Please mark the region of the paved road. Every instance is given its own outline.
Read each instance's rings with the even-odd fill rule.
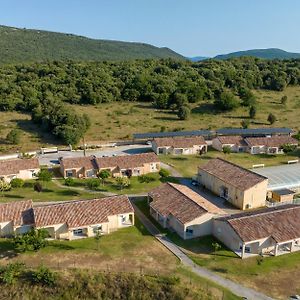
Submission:
[[[123,155],[134,154],[146,152],[150,150],[152,146],[140,144],[135,144],[137,145],[131,145],[112,147],[103,149],[91,150],[87,150],[86,153],[87,156],[94,155],[98,157],[104,156]],[[60,151],[57,153],[43,154],[45,155],[39,155],[39,161],[41,165],[49,165],[58,164],[58,161],[59,157],[82,157],[84,156],[84,152],[80,150],[78,151]]]
[[[202,268],[195,264],[178,246],[171,241],[156,228],[153,224],[137,207],[133,202],[134,211],[136,215],[150,233],[177,257],[178,257],[182,264],[187,267],[193,272],[201,277],[205,278],[229,290],[236,295],[247,299],[256,300],[271,300],[273,299],[263,294],[252,289],[246,287],[227,279],[220,276],[204,268]]]

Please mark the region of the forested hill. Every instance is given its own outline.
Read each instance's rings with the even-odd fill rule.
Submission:
[[[223,60],[233,58],[248,56],[250,56],[263,59],[291,59],[300,58],[300,53],[293,53],[285,51],[280,49],[275,48],[271,48],[267,49],[255,49],[244,51],[233,52],[228,54],[219,55],[213,58]]]
[[[112,60],[117,61],[121,60],[142,59],[164,58],[183,59],[185,58],[168,48],[160,48],[147,44],[116,41],[90,39],[85,37],[68,34],[45,31],[13,28],[12,27],[0,26],[0,64],[14,63],[37,62],[59,60],[90,61],[95,61]]]

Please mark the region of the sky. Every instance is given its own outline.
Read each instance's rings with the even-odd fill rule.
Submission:
[[[149,43],[161,47],[168,47],[185,56],[212,56],[242,50],[262,48],[279,48],[293,52],[300,52],[299,30],[300,26],[300,0],[294,0],[140,0],[4,0],[0,0],[0,24],[9,26],[72,33],[98,39],[106,39]]]

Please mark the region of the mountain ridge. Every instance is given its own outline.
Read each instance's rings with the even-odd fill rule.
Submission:
[[[159,59],[164,58],[185,59],[184,57],[172,50],[166,47],[157,47],[146,43],[130,42],[101,39],[96,39],[68,33],[63,33],[34,29],[24,29],[0,25],[0,49],[1,53],[0,60],[1,64],[12,63],[37,62],[50,60],[101,61],[107,60],[114,61],[138,59]]]

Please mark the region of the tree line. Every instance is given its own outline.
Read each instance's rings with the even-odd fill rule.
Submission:
[[[0,67],[0,111],[19,111],[31,113],[33,121],[52,133],[68,144],[76,144],[84,135],[90,125],[89,116],[77,114],[70,104],[92,105],[116,101],[140,101],[151,102],[155,108],[176,110],[180,119],[186,119],[189,113],[188,104],[204,100],[211,100],[220,111],[229,110],[241,105],[255,107],[255,98],[251,89],[264,89],[282,91],[288,86],[300,85],[300,60],[264,60],[248,57],[243,57],[225,61],[211,60],[196,63],[169,59],[161,60],[141,60],[122,62],[62,62],[58,61],[43,63],[23,64]]]

